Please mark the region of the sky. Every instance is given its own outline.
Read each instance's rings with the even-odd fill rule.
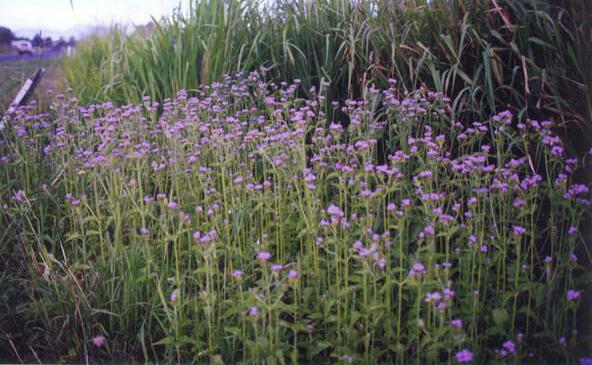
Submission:
[[[67,38],[71,36],[79,37],[83,33],[88,32],[89,28],[99,26],[108,26],[114,23],[130,25],[139,25],[149,23],[151,14],[157,18],[171,14],[176,7],[187,9],[189,0],[0,0],[0,26],[6,26],[13,30],[17,36],[30,37],[41,29],[45,36],[56,38],[61,35]]]

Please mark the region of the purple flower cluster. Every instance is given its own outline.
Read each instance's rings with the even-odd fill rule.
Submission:
[[[473,363],[473,352],[461,346],[472,342],[472,331],[491,319],[520,324],[523,313],[514,314],[506,297],[516,298],[514,306],[533,312],[531,330],[545,326],[537,318],[561,317],[553,341],[561,352],[572,336],[556,341],[568,332],[584,289],[566,288],[579,268],[575,253],[582,240],[578,224],[591,203],[589,186],[572,182],[583,161],[569,158],[553,122],[517,119],[506,110],[485,121],[450,120],[450,100],[440,93],[420,90],[403,95],[392,79],[387,91],[369,87],[366,99],[329,103],[314,89],[307,98],[299,98],[300,83],[266,83],[258,73],[236,75],[161,102],[144,99],[140,105],[116,106],[110,103],[83,106],[64,100],[55,104],[50,115],[39,115],[25,107],[9,113],[11,136],[23,149],[0,144],[0,163],[13,177],[42,160],[42,169],[57,172],[35,183],[43,188],[1,180],[8,187],[0,198],[3,213],[16,222],[19,230],[29,229],[22,218],[29,205],[50,195],[59,207],[59,227],[65,237],[85,237],[85,257],[94,257],[94,243],[120,241],[125,249],[135,250],[167,269],[172,260],[192,283],[183,286],[183,301],[202,301],[195,308],[217,308],[210,314],[231,313],[228,318],[212,318],[217,323],[237,322],[238,315],[254,319],[240,333],[247,336],[265,320],[286,319],[312,336],[326,327],[340,331],[331,350],[347,363],[356,359],[344,351],[361,328],[372,336],[390,336],[389,341],[425,341],[426,349],[459,349],[448,362]],[[516,342],[483,332],[484,343],[502,343],[496,351],[498,357],[519,359],[533,333],[518,336]],[[546,306],[533,299],[533,287],[567,298],[556,306]],[[367,315],[373,307],[386,311],[385,322]],[[375,113],[373,99],[384,95],[384,113]],[[168,305],[181,303],[179,289],[169,294]],[[17,240],[35,236],[36,232],[17,232]],[[346,120],[330,120],[325,113],[347,116]],[[420,323],[421,331],[409,331],[407,323]],[[316,326],[306,327],[312,317]],[[393,328],[402,333],[396,339]]]

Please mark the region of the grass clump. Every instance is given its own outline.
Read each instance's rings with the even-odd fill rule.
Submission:
[[[552,118],[588,132],[592,118],[592,101],[587,92],[592,84],[585,66],[592,63],[590,30],[591,10],[585,1],[570,0],[540,1],[416,0],[412,1],[352,0],[274,1],[271,5],[249,0],[213,1],[194,1],[188,16],[178,13],[157,22],[152,36],[125,36],[119,33],[108,40],[93,39],[85,50],[64,61],[69,83],[80,86],[75,91],[84,102],[111,101],[120,104],[139,102],[145,94],[160,101],[185,88],[190,94],[202,84],[220,80],[225,73],[264,68],[277,80],[301,79],[303,93],[327,80],[334,86],[327,94],[329,100],[343,101],[348,98],[359,98],[370,83],[388,88],[388,78],[397,78],[400,88],[410,91],[424,85],[451,98],[451,107],[456,116],[467,120],[484,119],[502,110],[511,110],[516,116],[540,119]],[[99,83],[94,81],[98,74],[104,79]]]
[[[317,363],[470,362],[574,361],[585,338],[578,334],[576,311],[588,285],[584,264],[590,260],[579,226],[590,207],[589,188],[572,180],[575,173],[587,161],[569,158],[555,132],[556,122],[519,119],[506,110],[486,120],[465,123],[452,119],[450,100],[441,93],[422,90],[404,93],[391,80],[388,89],[367,88],[362,97],[339,103],[328,102],[325,85],[305,99],[296,94],[301,84],[271,83],[254,73],[228,77],[194,91],[194,98],[184,91],[160,103],[146,96],[141,103],[115,107],[112,103],[81,106],[75,98],[61,97],[48,114],[36,114],[24,107],[12,114],[0,148],[1,223],[6,230],[0,242],[7,271],[19,269],[20,303],[7,309],[2,331],[20,337],[10,356],[32,357],[32,351],[66,361],[129,358],[170,362]]]

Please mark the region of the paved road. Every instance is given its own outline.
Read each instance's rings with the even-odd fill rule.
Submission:
[[[58,57],[62,55],[62,51],[52,51],[43,53],[40,54],[19,56],[19,55],[15,53],[7,54],[0,54],[0,62],[12,62],[22,60],[46,59],[54,58]]]

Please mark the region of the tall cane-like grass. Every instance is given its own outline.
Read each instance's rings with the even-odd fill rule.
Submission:
[[[588,91],[592,81],[585,68],[592,63],[591,47],[591,10],[585,1],[565,0],[531,0],[527,1],[495,0],[430,1],[350,0],[276,1],[264,4],[250,0],[214,1],[194,1],[189,14],[178,14],[158,21],[151,36],[111,36],[109,40],[91,39],[87,47],[65,62],[69,82],[77,86],[76,91],[84,102],[112,100],[120,104],[139,101],[146,94],[159,100],[174,96],[179,89],[195,90],[200,84],[220,80],[224,73],[265,68],[276,78],[287,81],[299,78],[306,93],[312,86],[319,87],[323,81],[331,81],[333,86],[328,95],[329,100],[343,100],[348,97],[359,97],[370,82],[386,87],[388,78],[395,77],[401,88],[412,90],[423,85],[438,90],[452,99],[451,106],[456,116],[466,118],[485,118],[500,110],[511,109],[517,115],[534,118],[551,117],[588,131],[592,118],[592,103]]]

